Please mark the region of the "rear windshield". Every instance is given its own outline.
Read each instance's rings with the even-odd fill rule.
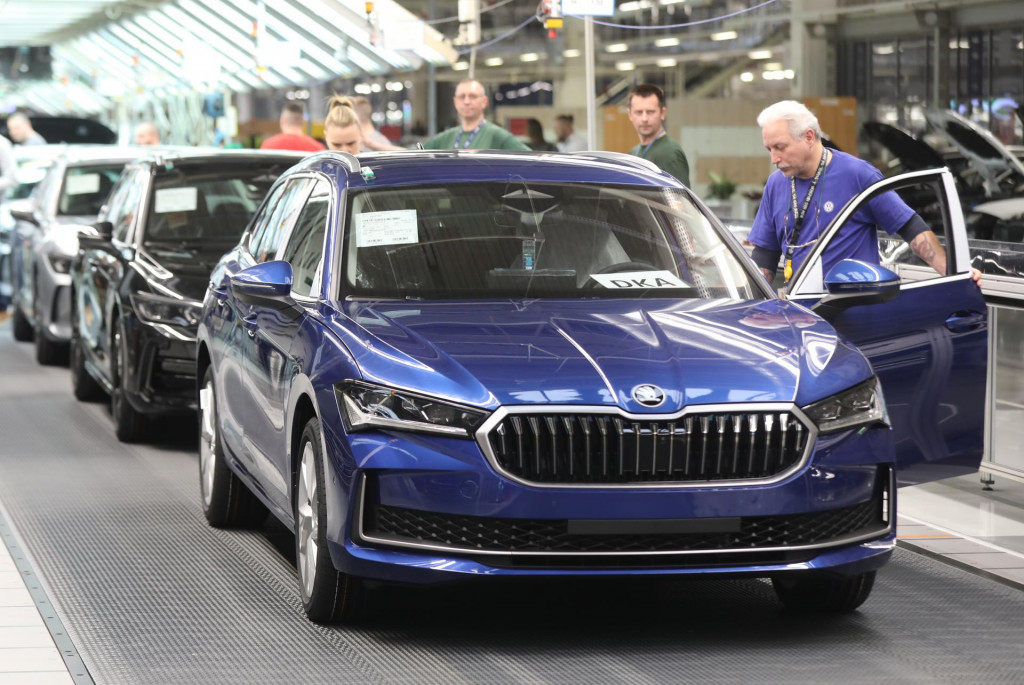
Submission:
[[[58,207],[58,214],[68,216],[96,217],[125,167],[122,163],[90,166],[71,167],[67,168],[64,177]]]
[[[489,298],[668,297],[748,299],[761,296],[730,243],[734,240],[721,236],[682,190],[667,188],[546,183],[526,183],[521,181],[364,189],[351,192],[347,203],[343,297],[468,299]]]
[[[253,167],[235,168],[206,168],[202,171],[178,172],[157,175],[149,200],[146,225],[143,235],[143,243],[179,242],[196,240],[236,243],[270,187],[283,169],[271,171]]]

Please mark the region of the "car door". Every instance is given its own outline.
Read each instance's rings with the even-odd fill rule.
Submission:
[[[944,224],[935,232],[945,236],[947,272],[941,276],[906,250],[887,265],[901,275],[899,295],[885,303],[854,306],[828,317],[833,326],[867,355],[882,384],[893,430],[899,481],[903,485],[974,472],[978,467],[983,451],[988,346],[987,339],[987,309],[979,287],[971,280],[966,230],[952,174],[946,169],[912,172],[878,182],[853,199],[829,226],[795,277],[786,297],[811,308],[824,294],[821,254],[842,230],[848,218],[881,193],[897,191],[919,197],[922,192],[931,192],[930,221]]]
[[[81,251],[79,269],[80,276],[76,287],[74,307],[77,319],[76,323],[84,354],[95,363],[109,381],[113,382],[113,365],[109,355],[112,337],[111,318],[117,305],[117,289],[125,270],[125,265],[131,251],[131,244],[149,179],[148,169],[128,168],[112,192],[108,205],[98,218],[112,223],[111,250],[91,249]]]
[[[257,485],[268,499],[277,502],[286,494],[287,482],[275,465],[274,438],[283,428],[274,388],[284,372],[285,356],[279,341],[264,329],[268,324],[267,313],[228,296],[224,299],[229,323],[222,328],[221,337],[227,337],[218,378],[224,397],[219,414],[225,442],[242,467],[253,474]],[[293,177],[274,190],[252,232],[235,269],[276,259],[284,238],[291,229],[309,194],[312,182],[311,177]]]
[[[261,440],[260,452],[277,475],[274,481],[285,486],[279,494],[281,507],[290,507],[289,478],[291,472],[288,456],[287,409],[292,380],[298,371],[309,367],[308,347],[305,343],[311,336],[301,334],[300,328],[309,322],[295,311],[284,311],[263,307],[253,307],[250,316],[257,326],[254,338],[259,350],[256,372],[264,401],[266,432],[253,438]],[[317,178],[276,257],[291,264],[293,273],[292,296],[299,307],[315,308],[318,300],[325,237],[334,193],[329,181]]]

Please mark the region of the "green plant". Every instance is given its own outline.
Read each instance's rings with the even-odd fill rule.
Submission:
[[[708,190],[710,198],[721,200],[728,200],[736,190],[737,184],[731,181],[724,176],[714,172],[708,172],[708,175],[711,180]]]

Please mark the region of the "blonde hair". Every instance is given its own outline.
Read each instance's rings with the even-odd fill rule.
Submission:
[[[333,94],[328,101],[328,110],[325,118],[324,127],[330,126],[347,127],[353,125],[360,126],[360,121],[355,109],[352,99],[346,96]]]

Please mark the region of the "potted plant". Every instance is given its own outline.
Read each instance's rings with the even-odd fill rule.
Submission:
[[[708,189],[708,194],[711,199],[726,201],[730,199],[737,188],[737,184],[731,181],[723,175],[709,171],[708,175],[711,180]]]

